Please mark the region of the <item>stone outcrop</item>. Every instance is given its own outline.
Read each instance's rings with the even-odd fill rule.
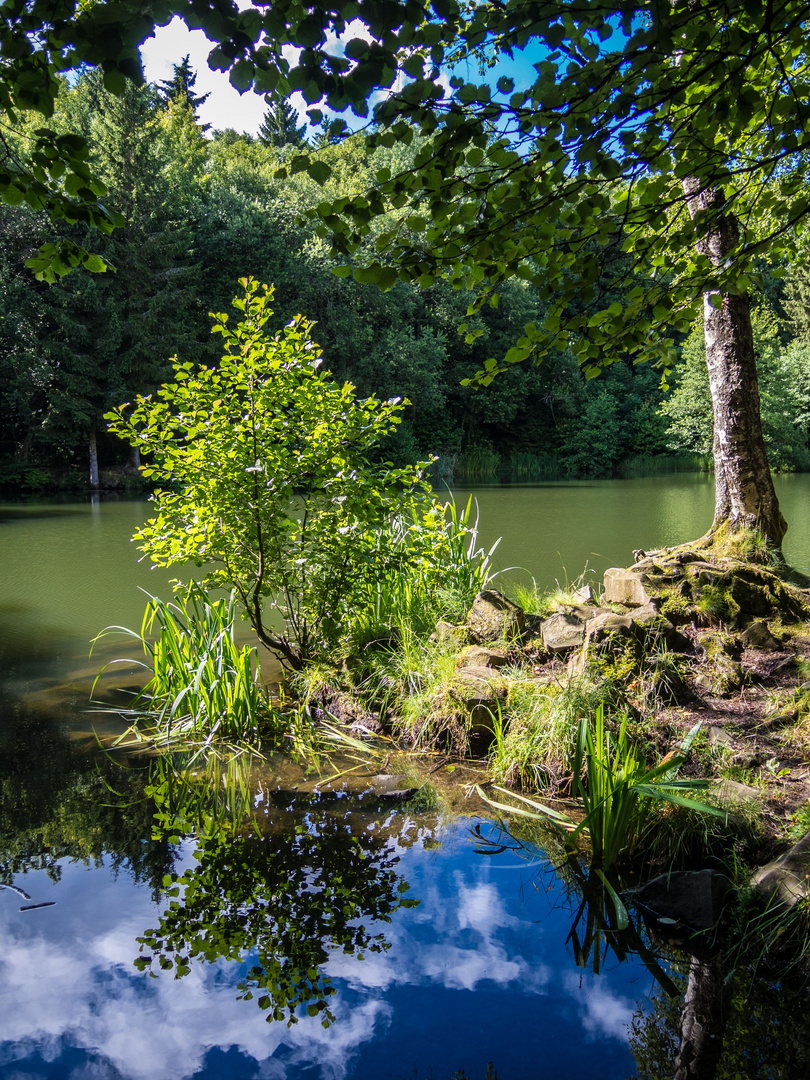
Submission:
[[[808,833],[785,854],[762,867],[753,875],[751,882],[753,886],[781,905],[792,907],[810,897],[810,833]]]
[[[583,645],[586,633],[586,622],[580,615],[567,612],[557,612],[544,620],[540,625],[540,632],[544,648],[552,653],[567,652],[578,648]]]
[[[658,876],[639,888],[625,894],[635,903],[661,921],[672,924],[680,924],[694,931],[704,931],[713,928],[717,923],[724,909],[736,894],[728,878],[712,870],[695,871],[676,871]]]
[[[651,598],[646,589],[645,575],[637,571],[617,568],[609,568],[604,575],[604,601],[608,603],[616,603],[636,607],[640,607],[648,602]]]
[[[462,651],[457,660],[457,667],[465,669],[499,669],[507,663],[507,657],[505,652],[486,648],[481,646],[472,646]]]
[[[743,645],[748,648],[754,648],[769,651],[776,651],[780,649],[780,644],[771,633],[767,625],[761,621],[755,621],[740,634],[740,640]]]
[[[460,648],[468,644],[470,639],[470,633],[467,627],[453,624],[444,620],[437,621],[435,632],[432,636],[432,640],[452,645],[456,647]]]
[[[696,682],[700,688],[717,697],[723,697],[740,689],[743,682],[743,671],[739,662],[740,648],[730,635],[714,631],[707,631],[700,634],[697,639],[698,648],[702,650],[707,662],[706,671],[699,675]]]
[[[526,629],[525,615],[521,607],[495,589],[482,591],[475,599],[467,620],[467,627],[474,642],[481,644],[502,640],[516,640],[522,637]]]

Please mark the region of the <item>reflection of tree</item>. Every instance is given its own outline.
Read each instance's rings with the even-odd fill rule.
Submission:
[[[684,961],[682,974],[673,976],[685,991],[684,1002],[659,995],[636,1012],[631,1029],[630,1048],[637,1062],[636,1080],[668,1080],[672,1076],[722,1080],[735,1080],[739,1077],[793,1079],[810,1075],[810,1032],[807,1025],[810,988],[774,982],[742,971],[728,980],[725,989],[719,979],[723,974],[718,961],[700,961],[694,959]],[[697,1051],[693,1044],[695,1019],[704,1025]],[[711,1017],[722,1009],[723,1015],[716,1028]],[[706,1036],[715,1036],[712,1047],[706,1046]],[[686,1046],[682,1036],[691,1034]]]
[[[724,966],[720,958],[704,960],[692,956],[689,967],[689,974],[680,1014],[680,1042],[675,1059],[674,1080],[714,1080],[723,1050],[728,1008],[729,986],[725,978]]]
[[[123,769],[111,759],[80,751],[52,718],[28,712],[21,703],[0,701],[3,723],[0,733],[0,882],[10,883],[14,875],[44,869],[53,881],[59,878],[59,860],[68,859],[100,863],[102,856],[114,872],[127,868],[137,880],[146,881],[156,894],[173,864],[172,848],[164,837],[153,837],[153,805],[145,796],[146,772],[136,768]]]
[[[392,853],[390,830],[368,830],[369,821],[316,801],[302,804],[294,796],[276,791],[271,800],[257,806],[253,819],[236,819],[212,829],[210,816],[200,823],[196,865],[176,879],[175,896],[156,929],[147,930],[140,940],[143,954],[135,963],[140,969],[174,970],[177,977],[187,974],[192,960],[241,962],[249,966],[239,986],[243,998],[256,996],[268,1019],[295,1022],[297,1009],[304,1005],[310,1015],[321,1014],[324,1026],[334,1019],[326,1002],[334,990],[322,969],[333,949],[362,958],[365,952],[382,952],[389,947],[383,935],[367,928],[366,921],[389,922],[397,908],[415,906],[418,901],[404,897],[409,885],[393,870],[399,857]],[[165,789],[157,798],[182,819],[192,816],[181,811],[177,780],[164,775],[164,787],[175,787],[170,797]],[[189,810],[200,814],[199,786],[185,776]]]

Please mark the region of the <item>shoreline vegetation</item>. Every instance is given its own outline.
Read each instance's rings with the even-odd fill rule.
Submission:
[[[427,478],[436,485],[477,482],[518,483],[537,481],[593,479],[588,471],[572,470],[558,454],[526,451],[498,452],[488,447],[475,447],[460,453],[441,453],[432,458],[426,471]],[[15,463],[0,464],[0,492],[10,498],[96,492],[132,494],[142,494],[152,489],[139,470],[128,466],[100,470],[98,487],[92,488],[85,469],[79,466],[63,467]],[[710,473],[713,467],[710,456],[694,453],[662,453],[653,455],[633,454],[618,461],[612,476],[599,478],[626,479],[687,473]]]
[[[527,588],[511,599],[493,588],[485,571],[467,609],[455,594],[455,622],[434,616],[448,610],[449,593],[426,609],[377,596],[376,620],[358,620],[353,640],[289,675],[250,715],[249,731],[181,724],[191,687],[155,682],[150,692],[163,701],[159,724],[153,706],[132,729],[140,746],[191,749],[194,759],[282,747],[309,765],[316,788],[353,794],[351,778],[327,765],[333,754],[350,754],[370,774],[384,755],[385,785],[414,810],[436,808],[445,789],[467,783],[502,821],[509,841],[537,843],[559,855],[612,933],[627,931],[629,902],[652,919],[659,933],[689,949],[704,948],[710,937],[766,973],[805,964],[807,892],[804,866],[810,815],[810,591],[752,534],[707,550],[695,545],[638,554],[633,568],[608,570],[602,583],[580,581],[546,595]],[[204,597],[199,586],[175,607],[192,638],[205,623],[207,644],[191,641],[185,669],[211,673],[211,644],[233,632],[234,602],[214,601],[223,617],[212,633]],[[697,927],[694,906],[681,916],[682,890],[693,891],[702,874],[714,879]],[[455,520],[468,531],[466,551],[473,563],[489,566],[466,508]],[[683,874],[689,881],[647,905],[645,889]],[[146,632],[142,638],[147,656],[161,654]],[[264,693],[254,661],[251,694]],[[150,600],[163,625],[168,606]],[[771,927],[767,941],[754,929]],[[252,671],[243,655],[240,671]],[[211,681],[223,681],[221,665]],[[752,927],[741,928],[741,911]]]

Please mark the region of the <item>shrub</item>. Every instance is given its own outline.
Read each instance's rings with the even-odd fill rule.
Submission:
[[[233,302],[243,318],[232,328],[225,314],[214,315],[213,332],[223,335],[226,350],[217,369],[174,361],[173,378],[151,398],[138,397],[133,410],[126,405],[108,415],[111,430],[150,456],[143,474],[157,481],[157,513],[134,537],[156,564],[165,566],[189,562],[210,567],[204,586],[234,588],[260,640],[297,670],[322,647],[335,643],[357,596],[400,569],[411,558],[425,559],[430,543],[415,549],[401,545],[394,521],[417,514],[432,501],[419,467],[396,468],[389,462],[372,462],[373,452],[399,423],[400,401],[356,400],[351,383],[338,384],[321,367],[321,351],[310,339],[311,324],[299,315],[278,334],[268,334],[272,289],[243,278],[244,295]],[[268,616],[271,609],[279,610],[284,626],[277,630]],[[427,531],[439,516],[423,513],[420,528]]]

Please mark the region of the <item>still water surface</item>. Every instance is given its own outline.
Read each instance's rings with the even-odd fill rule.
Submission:
[[[357,1078],[482,1076],[492,1060],[502,1080],[544,1076],[621,1078],[635,1073],[627,1029],[638,1003],[655,991],[654,980],[636,956],[619,965],[608,953],[600,975],[576,966],[568,935],[577,906],[539,849],[482,854],[471,833],[480,820],[319,801],[280,768],[268,767],[254,789],[253,827],[231,821],[227,845],[155,818],[160,784],[143,767],[123,769],[75,738],[95,723],[86,711],[90,683],[100,661],[87,659],[89,638],[111,622],[137,627],[144,607],[139,588],[169,596],[168,574],[138,563],[129,536],[149,512],[144,502],[0,506],[0,883],[26,892],[0,888],[0,1074],[11,1077],[96,1078],[263,1077]],[[504,535],[496,558],[501,567],[519,566],[547,586],[584,569],[628,564],[632,549],[688,540],[704,532],[711,519],[712,487],[703,476],[476,489],[484,544]],[[267,973],[286,956],[298,957],[309,983],[333,979],[328,1028],[300,1002],[298,1023],[268,1022]],[[810,571],[810,477],[781,478],[778,492],[790,525],[785,553],[795,565]],[[181,955],[204,937],[209,960],[194,959],[182,979],[161,968],[160,957]],[[160,926],[149,942],[155,979],[135,969],[140,937]],[[170,874],[185,875],[186,900],[167,897]]]

